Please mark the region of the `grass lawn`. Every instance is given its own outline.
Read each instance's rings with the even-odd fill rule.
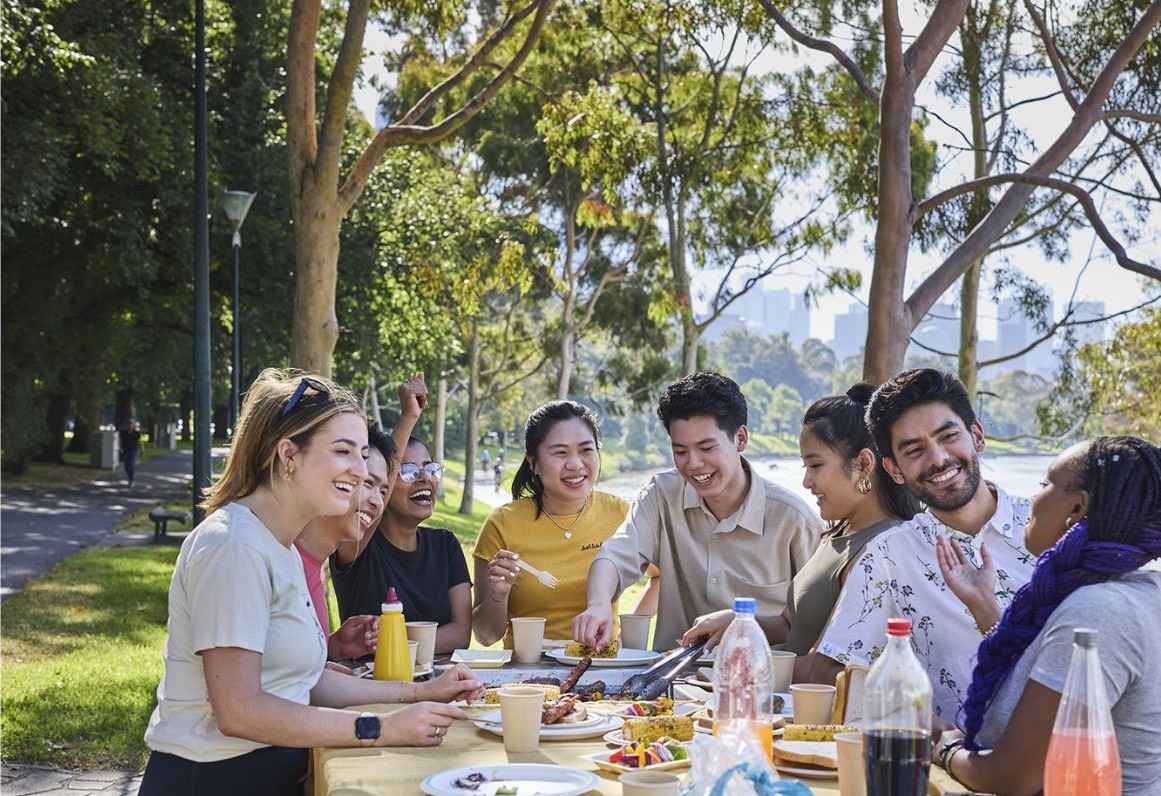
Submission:
[[[0,696],[0,730],[3,736],[5,759],[81,770],[114,767],[141,770],[148,754],[142,736],[155,702],[155,692],[163,670],[162,651],[166,636],[167,594],[177,547],[134,547],[130,548],[96,548],[68,558],[44,577],[11,597],[5,604],[0,670],[3,686]]]

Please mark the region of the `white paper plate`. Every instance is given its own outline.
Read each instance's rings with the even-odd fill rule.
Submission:
[[[430,796],[468,796],[475,793],[484,796],[494,796],[496,789],[502,786],[514,786],[520,794],[543,794],[547,796],[579,796],[597,788],[601,780],[591,772],[554,765],[534,764],[508,764],[471,766],[444,771],[425,778],[421,784],[422,791]],[[473,774],[482,774],[487,780],[477,789],[468,789],[455,786],[455,781]]]
[[[779,764],[773,765],[777,771],[795,776],[807,778],[830,779],[837,779],[838,775],[836,770],[804,768]]]
[[[656,661],[661,657],[663,653],[646,650],[621,648],[615,658],[602,658],[592,657],[591,662],[591,667],[622,667],[641,666]],[[548,651],[547,655],[563,664],[574,665],[578,664],[583,658],[567,655],[562,652]]]
[[[650,765],[643,768],[623,766],[609,761],[610,752],[600,752],[593,754],[580,756],[581,758],[592,762],[599,768],[616,773],[624,773],[632,771],[647,770],[653,771],[679,769],[688,767],[692,764],[689,758]]]
[[[450,659],[454,663],[462,663],[471,668],[499,668],[510,662],[512,655],[512,650],[484,650],[456,649]]]
[[[619,746],[626,746],[633,742],[624,737],[622,733],[622,728],[617,728],[607,733],[603,736],[603,740],[607,743]],[[690,742],[686,742],[674,741],[686,747]],[[695,732],[699,730],[695,721]],[[710,730],[704,730],[704,732],[710,732]]]
[[[562,729],[570,729],[589,728],[604,724],[608,724],[611,716],[595,711],[590,711],[584,720],[576,722],[541,725],[541,733],[552,732]],[[495,725],[499,727],[502,723],[501,712],[497,710],[479,716],[477,721]]]
[[[541,740],[581,739],[601,736],[613,728],[619,728],[622,720],[618,717],[612,717],[601,714],[596,714],[600,720],[595,723],[583,723],[548,725],[542,725],[540,733]],[[503,730],[500,711],[492,711],[479,717],[474,723],[478,728],[499,736],[503,737]]]

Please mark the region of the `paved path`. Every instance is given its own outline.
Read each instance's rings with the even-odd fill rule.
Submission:
[[[139,464],[134,488],[129,490],[122,470],[114,471],[94,482],[54,490],[16,489],[4,491],[0,507],[0,601],[5,599],[31,581],[43,575],[63,559],[95,544],[150,544],[153,533],[110,533],[129,511],[166,502],[191,500],[193,454],[189,451],[173,451]],[[141,772],[124,770],[66,771],[5,761],[0,766],[0,791],[5,796],[39,794],[45,796],[136,796],[140,782]]]

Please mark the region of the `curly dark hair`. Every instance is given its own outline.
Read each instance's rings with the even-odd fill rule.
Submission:
[[[978,750],[977,736],[992,698],[1058,605],[1076,590],[1134,570],[1161,555],[1161,448],[1131,436],[1094,437],[1083,457],[1076,457],[1082,488],[1089,493],[1088,515],[1065,533],[1054,546],[1039,556],[1030,581],[1018,590],[993,633],[984,639],[979,648],[977,662],[963,708],[966,747]]]
[[[685,376],[667,387],[658,401],[657,414],[667,431],[673,421],[702,416],[712,417],[719,428],[732,437],[740,427],[747,424],[747,402],[738,385],[731,379],[716,373],[700,372]]]
[[[950,407],[969,429],[977,421],[965,385],[954,374],[930,368],[920,368],[902,372],[890,379],[875,390],[867,407],[865,421],[883,457],[894,459],[892,440],[892,427],[901,416],[914,407],[934,403],[942,403]]]

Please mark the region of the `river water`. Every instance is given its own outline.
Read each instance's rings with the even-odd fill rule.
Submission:
[[[985,454],[981,459],[981,470],[984,478],[995,483],[1006,492],[1013,496],[1030,497],[1038,491],[1040,482],[1044,480],[1048,465],[1054,457],[1050,454],[989,456]],[[803,467],[799,457],[777,456],[750,460],[757,471],[772,481],[790,489],[805,499],[809,505],[815,506],[814,498],[802,487]],[[635,499],[639,491],[653,474],[665,468],[658,468],[653,470],[624,473],[601,481],[599,488],[621,496],[630,501]]]

